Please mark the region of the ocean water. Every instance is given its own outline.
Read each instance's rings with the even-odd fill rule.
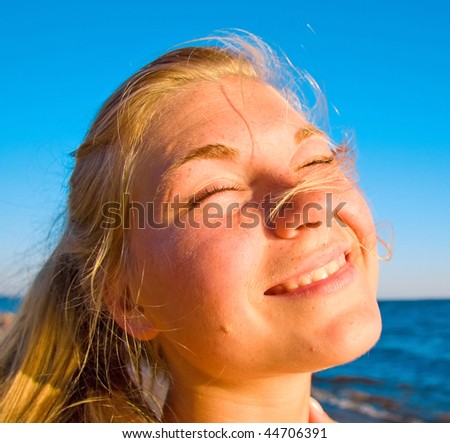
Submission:
[[[341,422],[450,422],[450,300],[409,301],[381,301],[380,308],[383,319],[383,332],[377,345],[365,355],[351,363],[315,374],[313,380],[313,394],[322,404],[331,417]],[[0,297],[0,311],[15,311],[19,305],[19,300]]]
[[[16,297],[4,297],[0,296],[0,312],[14,312],[19,308],[20,304],[20,298]]]
[[[314,394],[333,418],[342,422],[450,422],[450,300],[429,300],[425,301],[399,301],[379,302],[383,320],[383,332],[377,345],[365,355],[351,363],[315,374],[313,382]]]

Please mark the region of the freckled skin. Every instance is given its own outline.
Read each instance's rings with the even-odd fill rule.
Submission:
[[[368,350],[379,337],[381,324],[376,298],[378,268],[375,250],[375,231],[369,210],[358,191],[348,188],[336,193],[336,198],[347,202],[340,215],[347,225],[295,230],[287,235],[286,230],[271,229],[261,223],[254,228],[244,229],[236,223],[230,228],[177,228],[133,230],[131,248],[137,267],[132,288],[140,291],[139,300],[149,321],[159,332],[158,336],[176,384],[205,383],[217,380],[224,384],[288,374],[307,373],[350,361]],[[172,154],[208,144],[219,143],[239,149],[241,155],[237,164],[220,160],[198,160],[182,166],[176,172],[172,193],[186,197],[198,191],[206,184],[238,183],[242,190],[217,193],[208,199],[224,206],[270,192],[276,182],[287,181],[294,176],[292,162],[301,163],[315,156],[329,154],[328,144],[318,138],[298,147],[295,141],[295,132],[307,123],[304,117],[289,106],[279,94],[267,85],[248,79],[226,78],[220,84],[201,83],[180,95],[170,113],[170,129],[161,134],[160,151],[153,152],[143,159],[137,171],[134,198],[143,202],[152,201],[163,170]],[[311,254],[339,242],[350,242],[356,276],[346,287],[333,293],[314,297],[269,297],[263,293],[277,282],[275,276],[286,275],[308,261]],[[317,192],[301,198],[322,201],[325,196]]]

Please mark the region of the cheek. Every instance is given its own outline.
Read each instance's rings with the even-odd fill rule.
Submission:
[[[349,221],[351,227],[354,231],[359,241],[363,260],[368,273],[369,285],[375,297],[378,285],[379,259],[377,249],[377,235],[375,226],[370,209],[362,196],[355,191],[355,204],[350,206],[350,212],[352,221]]]
[[[256,243],[253,239],[250,232],[225,228],[209,229],[203,227],[196,230],[187,230],[179,236],[175,242],[170,245],[170,261],[176,263],[179,283],[184,288],[191,287],[195,290],[194,285],[197,289],[212,293],[219,292],[224,288],[238,287],[242,289],[245,285],[249,276],[247,270],[254,266],[259,253],[256,249]]]
[[[256,230],[235,230],[219,229],[203,231],[199,229],[186,231],[173,235],[163,234],[164,239],[156,242],[156,246],[151,247],[150,243],[141,242],[141,260],[151,250],[158,254],[158,260],[148,260],[154,267],[147,266],[141,289],[142,298],[146,304],[145,314],[160,332],[160,339],[167,358],[172,362],[185,361],[191,365],[215,373],[225,361],[232,361],[234,366],[241,366],[237,363],[241,358],[246,365],[247,358],[241,348],[249,331],[248,323],[254,324],[256,315],[253,308],[255,277],[258,272],[250,272],[260,266],[261,251],[256,247],[258,243],[255,238]]]
[[[197,229],[187,228],[183,230],[169,229],[159,232],[139,233],[134,244],[135,258],[138,263],[145,264],[140,290],[141,298],[149,306],[153,306],[148,315],[163,329],[181,327],[186,330],[192,327],[199,328],[204,323],[208,323],[212,317],[223,318],[232,317],[238,302],[245,305],[246,295],[253,283],[249,280],[250,269],[254,269],[258,264],[261,253],[256,246],[258,242],[254,238],[254,230],[208,229],[203,227]]]
[[[376,246],[376,232],[371,212],[366,202],[361,194],[357,190],[354,189],[342,194],[341,201],[345,203],[344,209],[339,214],[340,217],[349,228],[354,232],[362,247],[368,250],[373,250]]]

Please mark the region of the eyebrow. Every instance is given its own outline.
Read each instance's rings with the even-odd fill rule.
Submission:
[[[221,144],[209,144],[198,148],[190,152],[186,155],[180,159],[176,161],[169,167],[167,172],[178,168],[189,161],[205,159],[215,159],[224,160],[235,161],[239,158],[240,154],[238,150],[234,148]]]
[[[197,160],[208,159],[215,159],[222,160],[235,161],[239,158],[240,154],[239,150],[232,147],[227,146],[223,144],[210,144],[197,148],[192,151],[188,152],[185,156],[177,160],[167,169],[163,175],[164,178],[171,175],[173,171],[177,169],[183,165],[191,161]]]
[[[218,143],[216,144],[209,144],[195,149],[189,152],[184,156],[178,159],[172,164],[169,167],[161,176],[161,183],[157,190],[157,194],[164,189],[171,180],[171,177],[178,168],[191,161],[206,159],[214,159],[231,161],[235,161],[240,157],[240,152],[235,148]]]
[[[312,125],[306,125],[298,130],[295,135],[295,140],[296,144],[300,144],[305,140],[315,135],[320,136],[327,138],[326,134],[322,131],[316,127]]]

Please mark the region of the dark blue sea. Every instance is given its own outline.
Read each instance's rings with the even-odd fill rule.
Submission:
[[[4,297],[0,296],[0,312],[14,312],[19,308],[21,299],[18,297]]]
[[[313,383],[314,394],[333,418],[342,422],[450,422],[450,300],[428,300],[424,301],[383,301],[379,303],[383,321],[383,332],[377,345],[367,354],[352,363],[315,374]]]
[[[331,417],[341,422],[450,422],[450,300],[408,301],[380,301],[380,307],[383,319],[383,332],[377,345],[368,353],[354,362],[315,374],[313,381],[313,394],[322,404]],[[0,298],[0,311],[15,311],[20,304],[19,299]]]

